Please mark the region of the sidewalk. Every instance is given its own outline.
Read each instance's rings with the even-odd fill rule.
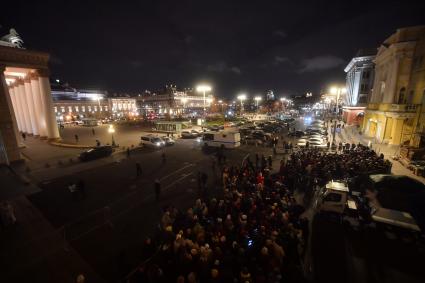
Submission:
[[[405,175],[412,178],[417,180],[425,184],[425,178],[420,176],[416,176],[415,174],[404,166],[398,161],[391,158],[399,153],[399,146],[385,144],[375,143],[373,138],[368,137],[359,134],[357,128],[353,126],[347,126],[338,133],[337,132],[336,138],[337,142],[341,141],[343,142],[356,143],[354,144],[360,143],[367,146],[370,142],[372,148],[379,154],[383,154],[385,158],[390,160],[393,164],[392,169],[392,173],[396,175]]]
[[[1,176],[2,184],[2,201],[5,195],[14,208],[17,223],[1,228],[0,233],[0,263],[3,282],[65,282],[74,283],[78,274],[84,274],[87,282],[104,282],[76,252],[67,243],[61,229],[54,229],[41,213],[23,194],[28,192],[27,186],[14,177],[12,173],[8,173]]]

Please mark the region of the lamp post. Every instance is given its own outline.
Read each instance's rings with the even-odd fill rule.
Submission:
[[[218,100],[218,102],[220,106],[220,113],[223,113],[223,101],[222,100]]]
[[[117,145],[115,143],[114,136],[115,130],[113,125],[111,125],[113,124],[109,125],[108,131],[111,135],[111,143],[113,147]]]
[[[203,94],[203,105],[204,115],[206,111],[206,92],[211,91],[211,87],[207,85],[200,85],[195,89],[199,92],[202,92]]]
[[[346,93],[346,88],[344,87],[339,87],[333,86],[335,87],[331,87],[330,92],[331,94],[336,95],[336,110],[337,116],[339,113],[339,105],[340,95]]]
[[[243,106],[243,101],[247,99],[245,98],[247,98],[245,94],[241,94],[237,96],[237,99],[240,100],[241,104],[241,109],[240,113],[242,116],[243,109],[244,111]]]
[[[284,102],[287,100],[285,99],[287,98],[284,97],[280,98],[281,104],[281,108],[283,112],[284,109]]]
[[[255,97],[254,98],[254,99],[256,103],[256,109],[258,112],[258,104],[260,100],[261,102],[262,98],[261,96],[257,96]]]
[[[185,113],[185,104],[186,106],[187,98],[185,97],[184,96],[181,100],[183,104],[183,113]]]
[[[337,87],[335,86],[330,89],[331,94],[336,95],[336,111],[337,117],[339,114],[339,103],[340,95],[346,92],[346,88],[342,87]],[[337,120],[335,120],[334,125],[332,136],[332,143],[335,143],[336,128],[336,124]]]

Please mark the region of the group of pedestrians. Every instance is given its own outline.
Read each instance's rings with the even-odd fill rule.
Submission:
[[[299,255],[303,253],[304,242],[307,224],[299,217],[303,209],[296,203],[291,191],[280,176],[271,174],[272,159],[257,154],[255,163],[248,158],[241,166],[222,166],[222,177],[223,195],[219,198],[211,198],[197,199],[194,205],[183,213],[170,206],[165,208],[161,221],[161,234],[156,242],[149,240],[143,249],[150,251],[144,256],[153,258],[137,272],[130,282],[277,282],[301,277],[299,267]],[[206,186],[207,174],[199,171],[198,180],[200,186]]]
[[[253,161],[248,157],[241,166],[221,166],[221,181],[223,190],[219,198],[207,198],[197,199],[192,207],[185,211],[179,211],[171,205],[165,208],[161,220],[161,231],[158,238],[145,242],[144,256],[149,259],[128,282],[274,282],[295,281],[301,278],[300,258],[304,255],[308,229],[308,220],[301,216],[305,209],[295,201],[294,191],[304,191],[306,195],[333,179],[346,179],[364,174],[377,173],[387,173],[391,171],[391,163],[366,146],[360,145],[343,146],[340,151],[332,152],[311,148],[295,149],[289,153],[286,160],[282,159],[278,173],[272,173],[273,158],[256,154]],[[202,172],[198,172],[198,186],[203,187]]]
[[[17,219],[15,215],[15,210],[11,202],[7,201],[5,201],[0,203],[0,226],[3,228],[5,228],[14,224],[17,222]]]
[[[85,182],[81,179],[76,183],[74,182],[70,182],[68,186],[68,190],[69,190],[72,196],[72,199],[75,201],[79,199],[85,199],[86,197],[86,187]]]

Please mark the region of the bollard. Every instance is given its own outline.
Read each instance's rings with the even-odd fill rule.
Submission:
[[[69,251],[69,247],[66,239],[66,226],[64,226],[63,229],[63,235],[64,247],[64,251],[68,252]]]
[[[111,208],[109,206],[105,206],[103,210],[104,221],[104,225],[107,225],[111,227],[112,229],[113,227],[113,225],[111,221],[112,216],[111,213]]]
[[[49,168],[50,167],[49,163],[46,163],[45,166],[45,168]]]

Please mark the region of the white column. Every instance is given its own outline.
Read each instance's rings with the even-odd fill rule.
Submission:
[[[18,145],[19,141],[19,137],[17,129],[16,122],[12,113],[12,104],[11,100],[9,96],[8,87],[5,78],[4,73],[5,67],[0,65],[0,164],[5,164],[9,165],[11,161],[12,162],[21,159],[19,147]]]
[[[19,88],[17,84],[15,84],[13,88],[15,99],[17,103],[18,115],[21,122],[21,132],[27,132],[26,127],[24,115],[23,110],[23,103],[20,94]]]
[[[43,100],[41,95],[39,82],[37,77],[33,74],[32,73],[31,80],[31,88],[33,96],[35,108],[36,115],[38,123],[39,129],[39,133],[41,137],[47,137],[47,132],[45,115],[44,111]]]
[[[18,86],[18,90],[20,98],[21,98],[24,117],[25,123],[26,133],[28,134],[32,134],[32,126],[30,120],[29,113],[29,109],[26,95],[25,91],[25,87],[23,81],[20,81]]]
[[[39,135],[38,124],[38,122],[36,116],[33,96],[31,87],[30,80],[29,78],[26,78],[24,82],[26,96],[28,104],[29,111],[29,115],[32,128],[32,131],[34,135]]]
[[[40,70],[40,75],[39,79],[40,89],[44,103],[44,110],[46,122],[48,138],[51,139],[56,139],[60,138],[58,127],[53,107],[50,84],[48,76],[46,70]]]
[[[9,87],[8,89],[12,104],[13,108],[13,110],[12,112],[15,117],[17,124],[18,130],[21,131],[21,126],[19,117],[17,113],[18,113],[18,111],[16,97],[15,98],[13,87]]]

